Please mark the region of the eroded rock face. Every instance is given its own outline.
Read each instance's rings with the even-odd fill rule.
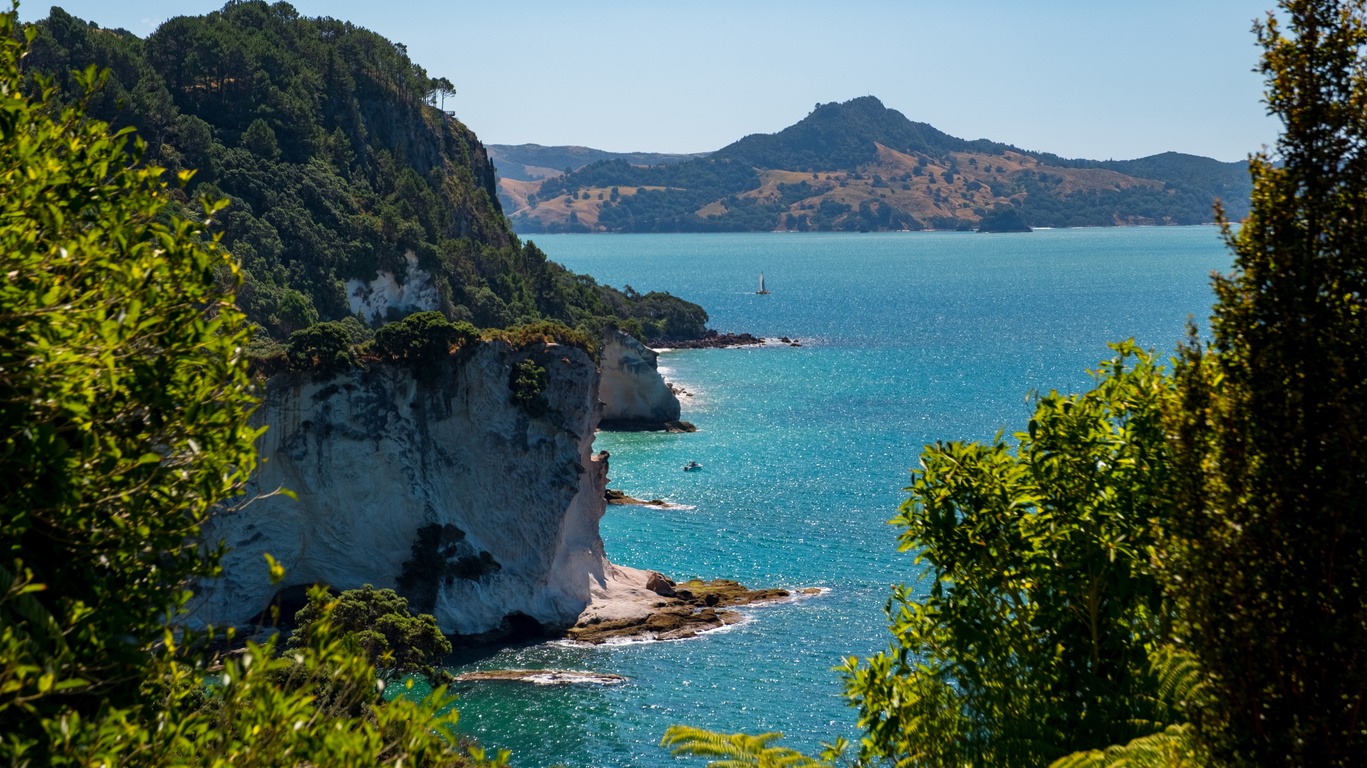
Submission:
[[[417,373],[390,365],[351,371],[317,382],[309,374],[285,374],[270,380],[256,421],[270,426],[259,445],[263,461],[247,497],[287,487],[299,498],[273,495],[215,515],[204,532],[207,541],[223,540],[230,548],[222,577],[202,586],[192,609],[193,624],[242,625],[268,606],[273,595],[287,588],[319,582],[343,590],[366,584],[398,589],[416,610],[432,613],[446,633],[479,634],[542,625],[548,629],[570,627],[589,603],[591,586],[603,583],[607,566],[598,527],[604,508],[606,454],[592,455],[593,434],[599,418],[598,378],[593,361],[580,349],[549,345],[519,352],[497,341],[461,353],[435,370]],[[513,367],[529,357],[548,372],[542,416],[514,403],[508,388]],[[285,582],[271,586],[263,554],[270,553],[287,569]]]
[[[678,422],[681,411],[679,400],[658,372],[656,353],[632,337],[619,331],[608,331],[603,341],[601,358],[602,380],[600,386],[600,397],[604,404],[603,429],[664,429],[668,424]]]

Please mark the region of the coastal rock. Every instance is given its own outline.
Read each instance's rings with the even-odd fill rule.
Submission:
[[[704,335],[696,339],[671,341],[667,342],[670,347],[676,349],[695,349],[722,348],[740,346],[761,345],[765,343],[764,339],[748,333],[719,333],[713,330],[708,330]]]
[[[672,582],[657,572],[651,571],[646,583],[646,589],[654,592],[659,595],[666,597],[675,597],[676,594]]]
[[[611,505],[635,505],[661,507],[665,507],[669,506],[667,502],[661,499],[642,500],[630,496],[624,492],[616,489],[608,488],[605,492],[606,502]]]
[[[648,589],[657,577],[667,582],[659,573],[611,566],[612,578],[620,582],[612,596],[597,597],[567,634],[570,639],[591,644],[634,639],[671,640],[694,637],[701,632],[736,623],[742,617],[734,611],[717,609],[767,602],[789,597],[791,593],[783,589],[749,589],[734,581],[721,579],[706,582],[695,580],[670,585],[675,597],[665,597]],[[634,588],[627,585],[635,581]]]
[[[246,625],[279,594],[300,594],[303,586],[319,583],[343,590],[367,584],[397,589],[416,611],[432,613],[446,634],[539,633],[572,626],[589,604],[593,592],[611,597],[613,568],[605,558],[598,525],[605,508],[606,454],[592,455],[593,434],[599,418],[598,376],[592,359],[581,349],[547,344],[516,350],[497,340],[479,345],[424,373],[387,365],[351,370],[320,380],[304,373],[281,374],[268,381],[255,423],[270,426],[258,443],[263,461],[246,491],[249,502],[216,512],[204,529],[204,540],[228,544],[222,577],[202,584],[192,608],[191,624]],[[510,394],[510,372],[529,357],[547,371],[547,384],[538,397],[545,408],[517,406]],[[271,586],[264,557],[269,552],[287,570],[284,582]],[[288,488],[298,499],[270,493]]]
[[[617,330],[609,330],[604,336],[600,358],[601,376],[599,395],[604,405],[601,427],[605,429],[644,430],[660,430],[678,422],[681,412],[679,399],[658,372],[657,353],[627,334]]]

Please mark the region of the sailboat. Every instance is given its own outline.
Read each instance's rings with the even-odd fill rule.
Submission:
[[[765,288],[764,277],[762,271],[759,276],[759,287],[755,294],[760,295],[769,295],[770,291]]]

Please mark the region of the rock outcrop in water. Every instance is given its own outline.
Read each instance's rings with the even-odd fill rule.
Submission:
[[[646,430],[679,429],[681,409],[679,399],[658,372],[658,354],[622,331],[613,330],[606,333],[602,343],[601,362],[602,376],[600,391],[604,407],[602,423],[604,429],[627,430]]]
[[[367,583],[399,590],[416,610],[433,613],[444,632],[470,635],[570,627],[589,603],[591,594],[643,588],[644,575],[608,564],[597,524],[603,513],[607,454],[592,455],[593,432],[599,420],[598,377],[593,360],[581,349],[544,343],[518,351],[498,341],[480,344],[424,373],[390,365],[346,371],[320,380],[298,372],[273,377],[255,419],[270,426],[259,444],[264,461],[250,486],[248,497],[286,487],[299,497],[269,496],[214,516],[204,531],[207,541],[223,540],[229,547],[221,578],[203,585],[192,609],[192,624],[242,625],[267,608],[274,596],[317,583],[344,590]],[[545,387],[530,400],[512,396],[515,367],[527,360],[546,370]],[[287,570],[285,582],[271,586],[263,555],[270,552]]]

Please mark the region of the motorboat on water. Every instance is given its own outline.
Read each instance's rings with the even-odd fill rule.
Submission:
[[[693,471],[701,469],[702,465],[695,461],[691,461],[683,466],[683,471]]]

